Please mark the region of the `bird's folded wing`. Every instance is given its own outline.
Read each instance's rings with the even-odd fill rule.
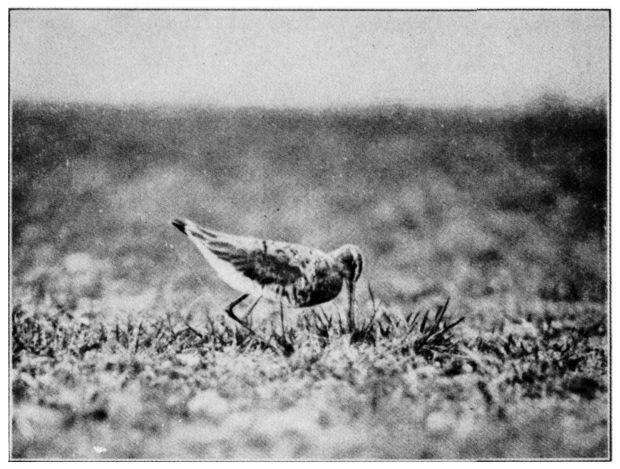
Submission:
[[[274,284],[287,285],[295,283],[300,278],[304,276],[300,267],[294,264],[294,255],[285,249],[268,249],[265,241],[262,248],[259,243],[239,243],[219,238],[207,242],[208,249],[220,259],[231,264],[237,270],[250,279],[255,281],[262,285]]]

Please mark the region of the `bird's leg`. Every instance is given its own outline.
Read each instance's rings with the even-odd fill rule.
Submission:
[[[225,309],[226,314],[235,321],[250,331],[251,333],[256,335],[254,331],[243,321],[236,315],[234,314],[233,310],[235,306],[236,306],[244,300],[250,295],[244,294],[234,301],[229,304]]]
[[[285,338],[284,318],[283,311],[283,305],[281,300],[280,303],[280,315],[281,321],[282,337]]]
[[[244,318],[245,322],[250,316],[254,309],[262,298],[260,295],[248,310],[245,314]]]
[[[282,331],[282,335],[278,338],[277,334],[274,332],[272,332],[272,336],[275,336],[277,342],[282,348],[282,350],[285,356],[289,356],[294,352],[294,348],[292,344],[287,341],[285,333],[284,322],[284,317],[283,304],[280,300],[280,315]]]
[[[355,293],[355,284],[352,280],[348,282],[349,298],[348,321],[349,332],[352,333],[355,331],[355,319],[354,315]]]
[[[231,318],[246,329],[267,347],[275,351],[277,350],[271,345],[270,345],[268,340],[266,340],[260,335],[253,330],[245,321],[241,320],[238,316],[234,314],[233,310],[235,306],[236,306],[249,296],[248,294],[244,294],[236,300],[229,304],[225,309],[225,311],[230,318]],[[250,313],[258,301],[258,299],[250,309]]]
[[[232,302],[225,308],[225,312],[236,321],[240,321],[239,320],[233,312],[234,307],[236,306],[244,300],[250,295],[246,294],[243,294],[237,299]]]

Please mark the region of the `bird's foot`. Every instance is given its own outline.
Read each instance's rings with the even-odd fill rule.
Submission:
[[[287,341],[286,337],[285,335],[279,336],[274,332],[271,336],[275,338],[276,343],[279,345],[282,350],[283,354],[287,357],[293,354],[295,350],[291,342]]]

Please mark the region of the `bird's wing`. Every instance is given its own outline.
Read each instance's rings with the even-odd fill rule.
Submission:
[[[208,248],[215,256],[231,265],[248,278],[263,286],[271,284],[284,285],[289,285],[304,277],[304,266],[299,261],[299,251],[292,245],[285,243],[261,240],[250,238],[240,237],[218,233],[213,237],[209,237],[205,240]]]

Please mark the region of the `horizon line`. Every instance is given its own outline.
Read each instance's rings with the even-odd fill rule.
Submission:
[[[237,105],[220,104],[205,102],[180,102],[137,100],[133,102],[108,102],[101,100],[49,98],[41,98],[21,96],[10,97],[9,103],[11,107],[16,104],[25,103],[33,105],[56,105],[94,107],[124,109],[180,109],[224,111],[241,111],[246,110],[280,112],[297,112],[312,113],[354,111],[404,108],[410,110],[459,111],[467,111],[472,112],[514,110],[525,109],[542,105],[546,102],[555,102],[567,107],[585,107],[598,108],[602,106],[607,108],[610,101],[608,92],[589,98],[575,98],[560,92],[543,92],[535,97],[523,100],[517,103],[508,103],[500,105],[461,104],[457,105],[434,104],[436,105],[408,103],[401,101],[396,102],[345,104],[314,106],[293,105],[289,106],[257,104]]]

